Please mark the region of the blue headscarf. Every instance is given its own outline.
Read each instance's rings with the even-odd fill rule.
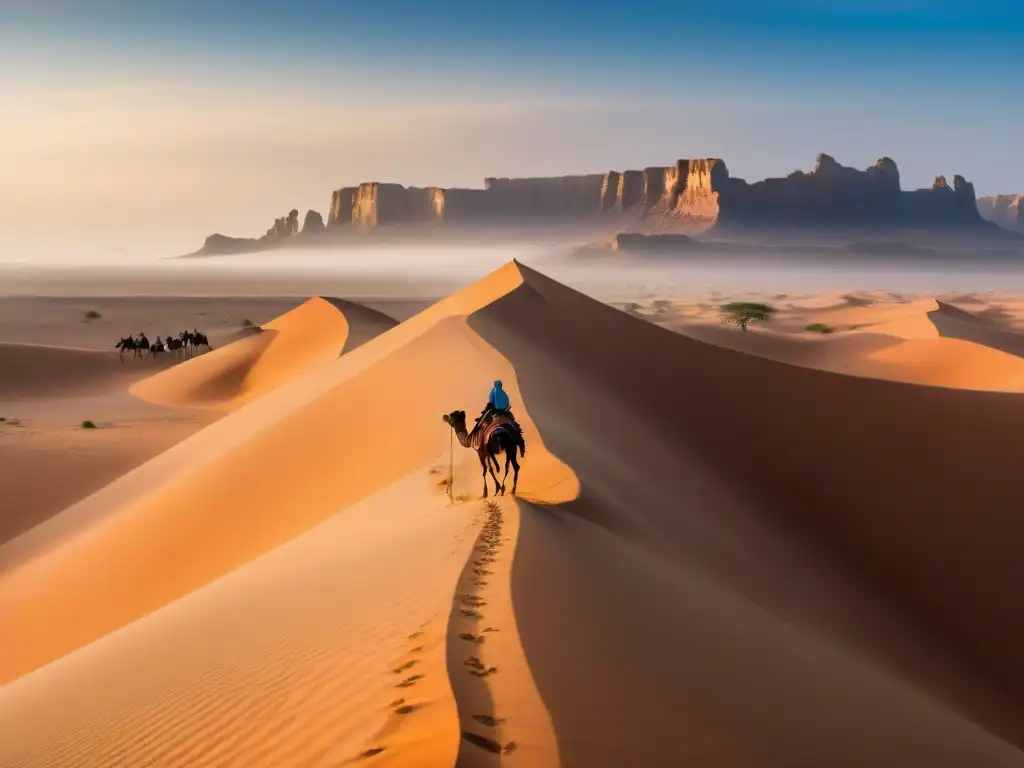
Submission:
[[[507,410],[510,406],[510,401],[507,393],[503,390],[501,380],[495,380],[489,396],[489,403],[495,408],[501,410]]]

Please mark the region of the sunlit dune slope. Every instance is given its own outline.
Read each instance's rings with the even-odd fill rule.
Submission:
[[[117,353],[38,345],[6,343],[0,341],[0,400],[43,398],[55,398],[102,393],[116,387],[127,387],[133,380],[152,372],[152,367],[145,367],[137,361],[131,365],[119,365]]]
[[[273,642],[284,670],[326,644],[331,654],[353,646],[368,659],[376,658],[375,644],[358,628],[338,636],[293,631],[290,622],[324,625],[342,608],[317,586],[296,588],[293,618],[272,583],[291,567],[297,575],[310,566],[296,537],[329,518],[343,532],[350,506],[378,492],[390,501],[373,514],[395,517],[398,506],[426,515],[442,496],[425,467],[448,455],[450,431],[440,417],[452,409],[482,406],[493,378],[502,378],[516,402],[521,402],[512,366],[468,328],[464,316],[518,286],[518,271],[509,267],[313,372],[271,391],[0,550],[0,618],[10,631],[0,651],[0,675],[6,681],[22,678],[5,690],[8,712],[66,696],[67,716],[38,727],[37,760],[56,755],[57,744],[68,737],[86,751],[85,728],[76,737],[67,735],[94,717],[76,682],[87,668],[111,685],[109,709],[100,706],[109,744],[155,757],[168,744],[138,745],[149,736],[155,714],[118,729],[114,700],[135,701],[171,719],[182,718],[192,727],[219,716],[225,727],[196,735],[197,745],[228,743],[253,766],[271,749],[238,718],[228,687],[280,674],[255,650]],[[387,588],[373,597],[377,612],[358,626],[406,626],[391,614],[404,611],[400,584],[445,585],[428,600],[451,600],[455,580],[418,573],[442,553],[436,544],[425,541],[422,563],[384,539],[364,543],[377,568],[387,572]],[[530,472],[519,482],[521,496],[549,503],[574,497],[579,489],[573,473],[547,453],[526,409],[517,408],[529,447]],[[146,684],[155,676],[176,690],[191,687],[207,703],[189,712],[167,713],[174,703]],[[455,445],[461,494],[479,495],[480,466],[474,454]],[[362,549],[361,533],[340,533],[323,568],[342,568],[350,547]],[[201,589],[232,572],[210,589],[227,590],[227,583],[245,584],[215,608],[196,608]],[[172,621],[161,642],[185,655],[167,654],[152,672],[141,670],[153,662],[154,623]],[[366,673],[346,655],[351,677],[334,681],[344,698]],[[276,680],[280,695],[303,701],[303,681]],[[414,491],[389,497],[394,482],[415,476]],[[335,589],[372,590],[364,580],[345,576]],[[271,558],[279,567],[257,566],[253,559],[282,545]],[[339,712],[332,733],[355,734]],[[312,710],[335,705],[332,693],[306,706]],[[105,653],[109,661],[94,667],[85,655]],[[236,706],[263,706],[254,692]],[[461,549],[452,556],[456,575],[466,558]],[[466,524],[466,513],[456,508],[454,521],[441,526]],[[409,547],[416,545],[418,528],[408,530]],[[216,632],[234,632],[230,643]],[[306,733],[286,737],[305,742]]]
[[[525,285],[471,316],[470,325],[514,363],[523,396],[548,445],[581,478],[581,497],[557,508],[524,504],[511,589],[524,651],[556,732],[563,766],[610,766],[637,759],[660,765],[856,766],[873,765],[1022,765],[1024,670],[1017,649],[1024,638],[1024,621],[1013,607],[1024,570],[1019,556],[1024,488],[1018,481],[1024,404],[1018,396],[919,386],[841,375],[776,362],[695,341],[634,319],[526,270]]]
[[[286,382],[338,357],[344,349],[350,349],[393,326],[395,322],[381,314],[355,304],[316,297],[264,325],[261,332],[248,335],[212,352],[198,356],[141,382],[132,387],[132,394],[151,402],[170,405],[210,406],[233,409],[262,395]]]
[[[974,342],[953,338],[914,339],[871,353],[852,372],[862,375],[921,384],[968,389],[1011,392],[1024,392],[1024,359]]]
[[[0,765],[82,768],[94,766],[297,766],[346,765],[365,750],[383,744],[394,765],[453,766],[459,740],[458,723],[448,688],[444,657],[445,626],[456,580],[475,538],[474,505],[450,506],[425,472],[418,472],[334,517],[300,537],[190,595],[0,689]],[[388,706],[400,697],[422,709],[408,724]],[[417,676],[407,688],[397,686]]]
[[[1021,336],[1013,332],[999,329],[962,311],[929,299],[915,302],[824,310],[807,316],[835,331],[827,334],[779,332],[769,326],[745,332],[720,324],[690,322],[668,326],[687,336],[720,346],[779,361],[845,374],[927,385],[993,391],[1024,392],[1024,358],[1016,356],[1024,351]]]
[[[779,333],[769,329],[759,329],[743,332],[720,323],[690,323],[671,327],[678,332],[693,339],[745,353],[798,365],[826,370],[849,370],[869,355],[901,343],[900,337],[880,333],[810,334]]]
[[[927,322],[927,314],[938,309],[938,303],[932,297],[913,301],[872,303],[865,305],[854,304],[808,311],[801,313],[807,324],[821,323],[837,330],[855,330],[886,334],[903,338],[933,337],[937,335],[933,325]]]

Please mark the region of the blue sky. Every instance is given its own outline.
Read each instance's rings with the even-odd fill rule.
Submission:
[[[61,193],[74,197],[78,218],[68,218],[66,239],[97,236],[96,213],[105,206],[130,211],[140,230],[131,237],[196,238],[209,229],[263,231],[274,214],[294,206],[324,209],[331,189],[365,180],[392,180],[410,184],[479,185],[484,175],[556,174],[668,164],[678,157],[724,156],[734,174],[754,179],[810,167],[820,150],[858,167],[890,154],[900,165],[905,187],[926,186],[934,175],[960,173],[974,181],[980,193],[1024,192],[1021,144],[1024,104],[1020,51],[1024,50],[1024,3],[993,0],[954,3],[943,0],[815,0],[703,2],[407,1],[105,0],[10,0],[0,5],[0,82],[8,112],[0,126],[0,164],[13,168],[20,185],[0,190],[0,246],[44,206],[61,205]]]

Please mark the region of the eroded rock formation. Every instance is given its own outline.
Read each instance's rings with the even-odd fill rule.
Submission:
[[[298,233],[299,229],[298,219],[299,213],[297,209],[292,209],[287,216],[275,219],[274,224],[269,228],[264,236],[265,239],[282,239],[290,237]]]
[[[1017,232],[1024,233],[1024,195],[1001,195],[982,197],[978,199],[978,209],[981,216],[987,220],[1009,230]]]
[[[323,233],[325,229],[325,224],[322,215],[316,211],[312,209],[308,210],[304,220],[301,232],[302,236],[315,236]]]
[[[676,209],[680,215],[701,218],[712,218],[719,226],[772,227],[812,226],[851,227],[879,226],[932,227],[985,226],[977,210],[973,186],[957,175],[951,188],[941,175],[930,189],[903,192],[900,187],[898,167],[890,158],[882,158],[873,166],[863,171],[841,165],[827,154],[818,155],[814,170],[809,173],[797,171],[784,178],[771,178],[751,184],[742,179],[730,177],[724,163],[719,160],[689,161],[689,172]]]
[[[370,182],[333,191],[326,225],[315,211],[308,212],[301,231],[311,234],[325,230],[360,232],[398,224],[522,222],[544,219],[586,221],[614,215],[647,222],[656,230],[675,221],[727,228],[824,227],[980,228],[996,231],[980,216],[973,185],[956,175],[951,186],[945,176],[937,176],[930,188],[903,192],[897,163],[885,156],[864,171],[842,165],[829,155],[819,154],[812,172],[796,171],[783,178],[770,178],[752,183],[731,176],[725,162],[718,158],[682,159],[672,165],[586,175],[536,178],[486,178],[483,189],[416,188],[392,183]],[[1020,196],[1001,196],[981,205],[987,218],[1023,231]],[[274,244],[299,232],[298,211],[293,209],[286,217],[278,218],[260,241],[237,241]],[[204,250],[232,249],[231,239],[213,235]]]

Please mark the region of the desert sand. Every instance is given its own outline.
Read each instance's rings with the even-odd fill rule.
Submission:
[[[0,546],[0,766],[486,766],[712,765],[717,766],[1024,766],[1024,669],[1018,651],[1024,632],[1016,607],[1022,573],[1018,434],[1024,426],[1016,330],[965,301],[807,297],[791,300],[766,327],[744,332],[718,324],[714,304],[618,310],[514,262],[396,325],[364,306],[310,298],[250,335],[189,361],[135,375],[78,352],[13,348],[28,372],[1,382],[5,409],[55,379],[43,368],[82,370],[49,393],[62,407],[85,398],[195,421],[186,432],[57,511],[41,514]],[[504,381],[527,442],[517,494],[483,500],[478,457],[457,444],[440,415],[480,407],[493,378]],[[24,446],[9,441],[1,458],[26,462]],[[827,335],[804,331],[813,322],[829,326]]]

